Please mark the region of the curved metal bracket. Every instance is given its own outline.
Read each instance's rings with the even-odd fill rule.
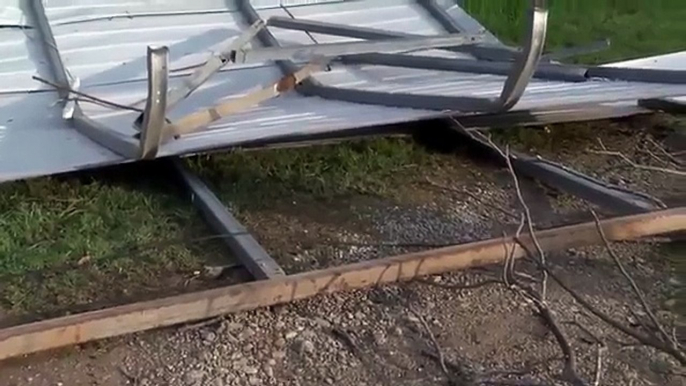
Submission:
[[[165,118],[165,114],[167,106],[168,88],[168,76],[169,68],[168,63],[169,49],[165,46],[160,47],[148,47],[147,53],[148,89],[148,95],[145,109],[143,115],[143,121],[140,139],[140,157],[144,159],[154,158],[157,154],[162,139],[163,131],[166,122]]]
[[[499,99],[501,105],[500,110],[505,111],[510,109],[519,101],[532,77],[542,56],[546,38],[548,14],[548,7],[547,0],[532,0],[530,9],[527,16],[527,33],[522,52],[518,56],[505,83]]]

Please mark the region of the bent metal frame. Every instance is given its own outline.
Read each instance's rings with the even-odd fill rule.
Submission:
[[[295,19],[288,20],[276,17],[263,21],[248,0],[237,0],[238,10],[249,27],[238,37],[224,43],[219,53],[211,55],[205,62],[197,65],[193,73],[178,87],[169,89],[168,46],[147,47],[148,92],[143,111],[132,124],[140,133],[129,137],[88,117],[77,100],[79,80],[71,75],[63,63],[41,0],[28,0],[48,57],[59,97],[64,100],[63,118],[72,121],[75,128],[90,139],[114,152],[131,159],[155,159],[160,147],[185,135],[205,129],[211,123],[285,93],[293,91],[335,100],[445,111],[474,112],[505,112],[512,108],[522,96],[541,59],[546,35],[548,12],[546,0],[531,0],[527,21],[527,29],[522,50],[518,53],[499,47],[490,50],[516,56],[499,98],[457,97],[445,96],[429,97],[409,94],[383,93],[324,86],[309,78],[314,72],[327,70],[327,64],[334,61],[383,59],[393,61],[392,65],[431,69],[430,65],[418,66],[416,60],[423,60],[402,53],[438,48],[477,51],[490,49],[484,35],[470,35],[462,33],[450,25],[450,17],[432,0],[418,0],[418,4],[425,8],[450,33],[443,36],[423,36],[399,34],[381,30],[324,23],[310,23]],[[174,122],[169,122],[165,114],[179,102],[188,97],[201,85],[224,67],[233,64],[253,63],[275,61],[284,74],[282,78],[259,90],[187,115]],[[367,41],[307,45],[294,47],[281,47],[269,30],[268,26],[298,30],[317,29],[320,33],[361,38]],[[263,47],[251,49],[245,48],[255,37]]]

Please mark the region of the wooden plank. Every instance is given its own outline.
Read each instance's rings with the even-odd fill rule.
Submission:
[[[407,254],[267,280],[237,285],[121,306],[22,325],[0,330],[0,360],[49,349],[202,319],[229,313],[284,303],[317,295],[412,279],[416,277],[502,262],[505,243],[510,248],[516,247],[515,258],[523,257],[524,252],[511,237],[493,239],[416,253]],[[679,231],[686,229],[686,207],[603,220],[603,228],[609,240],[624,240]],[[595,244],[600,242],[595,223],[589,222],[540,231],[537,235],[542,248],[547,251]],[[530,247],[530,239],[524,234],[521,240]]]

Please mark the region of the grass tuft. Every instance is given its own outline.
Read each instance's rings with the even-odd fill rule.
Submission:
[[[353,142],[337,145],[318,146],[307,149],[283,149],[254,152],[238,152],[196,158],[192,164],[194,169],[213,182],[217,189],[234,204],[240,208],[257,208],[266,206],[269,201],[287,196],[305,195],[318,199],[327,200],[338,196],[353,194],[382,195],[389,193],[388,187],[392,182],[416,174],[420,168],[428,167],[435,161],[428,152],[415,143],[401,139],[379,139],[375,140]]]

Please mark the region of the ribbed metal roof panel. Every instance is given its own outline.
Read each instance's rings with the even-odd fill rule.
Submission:
[[[130,104],[143,100],[146,94],[145,52],[148,45],[167,45],[170,49],[172,70],[199,63],[224,40],[237,36],[246,26],[231,0],[47,0],[44,4],[59,50],[70,73],[80,79],[83,91],[123,104]],[[128,161],[84,137],[62,119],[56,93],[32,79],[32,74],[50,78],[49,66],[35,30],[28,28],[1,28],[0,33],[0,181],[43,175]],[[187,136],[164,146],[162,155],[194,153],[264,139],[342,131],[363,127],[416,120],[436,115],[435,111],[364,105],[289,94],[218,122],[207,131]],[[263,19],[273,16],[301,18],[426,35],[444,33],[439,24],[411,0],[318,1],[256,0],[251,2]],[[316,79],[327,85],[393,93],[400,92],[424,95],[455,95],[497,97],[505,79],[501,76],[404,69],[379,66],[350,66],[334,65],[332,71],[316,75]],[[533,80],[516,109],[543,108],[567,103],[633,101],[639,98],[686,94],[683,85],[608,81],[598,80],[582,83],[571,83]],[[169,113],[171,119],[215,103],[221,99],[234,98],[276,80],[283,74],[273,63],[258,63],[253,65],[228,67]],[[94,119],[124,133],[133,134],[132,122],[136,114],[83,103],[84,111]],[[352,40],[345,38],[270,28],[282,46]],[[459,24],[473,32],[484,28],[448,0],[439,0]],[[17,0],[0,0],[0,21],[27,21],[26,26],[31,27],[31,20],[24,14],[17,18]],[[686,53],[665,57],[673,68],[686,69]],[[421,54],[468,58],[469,56],[433,50]],[[173,71],[172,82],[177,82],[189,71]],[[647,65],[645,61],[628,64]]]

